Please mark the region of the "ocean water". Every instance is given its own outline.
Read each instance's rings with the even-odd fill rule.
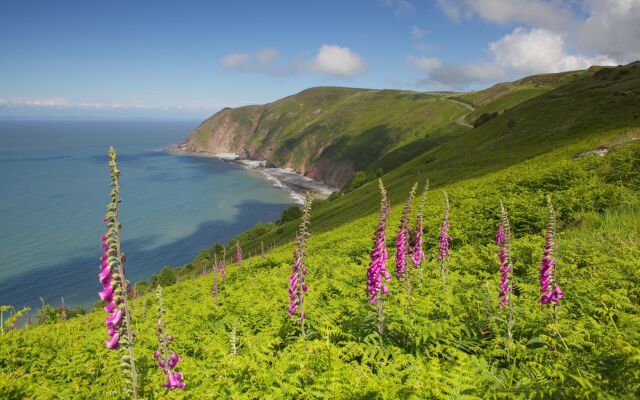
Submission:
[[[172,155],[160,150],[182,140],[198,122],[24,121],[0,121],[0,304],[11,304],[17,308],[27,305],[37,309],[40,297],[57,307],[62,296],[67,306],[94,304],[100,289],[97,277],[101,249],[99,240],[104,228],[102,220],[110,191],[107,158],[108,145],[112,145],[117,149],[121,172],[121,211],[123,250],[127,257],[127,277],[133,282],[148,278],[165,266],[181,265],[192,260],[201,249],[215,242],[224,242],[260,221],[273,221],[294,201],[288,193],[262,177],[237,165],[214,159]]]

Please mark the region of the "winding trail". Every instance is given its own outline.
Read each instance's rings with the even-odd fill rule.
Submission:
[[[462,126],[469,128],[473,128],[473,125],[469,124],[464,121],[467,116],[472,112],[476,110],[476,108],[471,105],[448,97],[443,97],[443,99],[447,100],[452,102],[463,106],[469,110],[469,112],[457,118],[454,122],[459,125]]]

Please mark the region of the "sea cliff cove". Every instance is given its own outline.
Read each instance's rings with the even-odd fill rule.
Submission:
[[[251,171],[258,173],[278,187],[289,192],[293,199],[301,205],[304,201],[304,193],[309,192],[314,198],[321,199],[327,199],[332,193],[336,192],[340,189],[328,185],[295,172],[292,168],[283,168],[275,167],[266,160],[262,160],[242,159],[239,154],[224,152],[216,152],[212,153],[203,151],[190,151],[185,144],[170,146],[165,150],[171,154],[189,156],[195,156],[219,159],[223,161],[240,165]]]
[[[12,189],[2,194],[3,228],[0,243],[4,250],[0,255],[0,303],[37,308],[42,302],[58,305],[64,300],[67,307],[83,306],[90,309],[96,301],[96,283],[91,271],[96,264],[95,246],[100,237],[100,206],[104,199],[105,165],[105,137],[118,146],[123,174],[122,196],[131,206],[122,213],[132,221],[122,227],[122,236],[132,266],[129,275],[132,281],[148,280],[166,266],[180,266],[192,260],[200,250],[216,242],[226,241],[260,221],[267,222],[277,220],[284,209],[299,200],[298,193],[278,187],[275,183],[236,164],[230,164],[217,159],[172,155],[162,151],[167,145],[182,139],[195,122],[80,122],[0,121],[0,162],[4,166],[0,183]]]

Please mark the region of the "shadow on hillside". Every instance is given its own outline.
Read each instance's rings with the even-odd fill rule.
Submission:
[[[289,204],[271,204],[253,201],[247,201],[236,206],[239,217],[231,221],[209,221],[201,223],[194,232],[170,243],[154,246],[158,239],[158,235],[150,235],[142,239],[124,240],[123,249],[128,258],[127,267],[127,278],[133,282],[149,278],[152,274],[157,272],[164,266],[178,266],[192,261],[202,249],[210,246],[216,242],[226,242],[239,233],[253,226],[257,220],[268,221],[276,220]],[[0,304],[10,304],[16,307],[30,306],[34,312],[40,307],[39,296],[43,297],[46,302],[57,307],[60,302],[60,297],[64,297],[67,308],[79,304],[91,307],[98,298],[97,294],[100,288],[97,276],[99,269],[99,259],[101,251],[97,237],[95,249],[82,250],[83,255],[77,255],[64,262],[50,265],[35,271],[25,272],[0,283]]]
[[[395,143],[395,139],[392,130],[386,125],[379,125],[366,130],[356,136],[343,136],[334,143],[325,149],[321,157],[326,157],[338,160],[352,160],[357,170],[363,170],[380,158],[385,151]]]

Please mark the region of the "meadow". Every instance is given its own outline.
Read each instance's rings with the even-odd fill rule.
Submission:
[[[381,195],[375,179],[328,201],[311,203],[311,213],[285,222],[259,225],[260,231],[247,231],[228,243],[212,245],[179,270],[167,270],[153,282],[163,284],[162,327],[173,336],[169,347],[180,357],[177,370],[185,385],[170,390],[164,385],[168,378],[157,365],[158,337],[158,297],[148,282],[129,300],[139,398],[322,399],[634,399],[640,397],[640,195],[640,140],[633,108],[637,103],[636,68],[627,67],[631,71],[603,86],[601,78],[593,74],[520,103],[491,120],[398,166],[381,177],[391,203],[385,226],[386,268],[391,276],[383,305],[384,331],[380,330],[380,308],[370,302],[372,294],[367,272],[379,232]],[[106,348],[105,312],[100,309],[61,322],[59,317],[5,332],[0,340],[0,397],[10,399],[127,398],[128,381],[120,366],[124,352]],[[396,240],[399,229],[412,228],[408,244],[415,249],[415,229],[422,190],[427,178],[431,183],[423,207],[424,262],[416,269],[409,261],[406,270],[412,288],[395,274],[398,258]],[[556,279],[564,294],[555,307],[541,303],[541,264],[545,248],[545,231],[550,220],[547,196],[553,202],[556,218]],[[501,205],[508,211],[510,233],[511,307],[501,307],[502,262],[495,234],[504,222]],[[304,266],[304,333],[295,302],[302,286],[292,285],[297,266]],[[446,280],[442,275],[442,227],[446,208],[444,191],[448,198]],[[410,189],[418,185],[411,209],[405,205]],[[606,155],[589,154],[593,149],[606,149]],[[296,234],[302,225],[311,235]],[[219,263],[225,264],[223,278]]]

